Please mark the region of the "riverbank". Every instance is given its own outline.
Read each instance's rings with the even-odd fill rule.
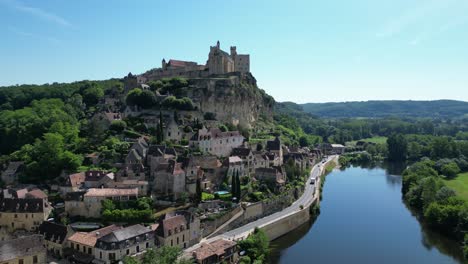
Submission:
[[[323,190],[324,199],[320,203],[320,214],[316,221],[310,221],[287,234],[271,242],[271,256],[268,263],[274,264],[301,263],[328,263],[397,263],[458,264],[463,263],[460,252],[456,247],[455,242],[440,234],[432,231],[421,224],[404,203],[401,196],[402,179],[399,173],[390,170],[386,167],[374,166],[370,168],[357,166],[352,166],[339,170],[335,170],[326,177],[327,183]]]

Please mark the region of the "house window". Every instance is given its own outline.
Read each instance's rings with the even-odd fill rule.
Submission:
[[[16,214],[15,213],[14,218],[17,218],[19,216]]]
[[[88,254],[91,255],[92,253],[92,249],[90,248],[88,248]]]
[[[128,248],[126,251],[126,255],[129,255],[130,254],[130,250]]]
[[[102,252],[100,252],[100,259],[102,259]]]
[[[182,242],[186,241],[185,240],[185,234],[183,234],[182,238]]]
[[[177,244],[179,244],[179,237],[177,237]]]
[[[24,260],[23,259],[19,259],[18,263],[20,264],[24,264]]]
[[[140,252],[140,249],[138,245],[136,248],[136,252]]]
[[[109,255],[109,260],[113,261],[114,259],[115,261],[115,253],[109,253],[108,257]]]
[[[33,256],[33,263],[38,263],[38,257],[37,256]]]
[[[146,248],[149,248],[149,242],[146,242]]]
[[[171,246],[173,246],[173,240],[171,238]]]

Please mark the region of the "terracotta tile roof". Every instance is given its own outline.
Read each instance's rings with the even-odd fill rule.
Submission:
[[[242,161],[242,159],[240,157],[236,156],[230,156],[228,159],[230,164],[231,163],[239,163],[237,162],[241,163]]]
[[[83,172],[79,172],[81,173],[77,173],[69,175],[68,178],[67,184],[71,186],[72,187],[80,187],[81,185],[85,180],[85,173]]]
[[[74,234],[68,238],[68,241],[92,247],[94,247],[96,243],[97,239],[107,235],[115,231],[123,228],[124,227],[113,225],[112,225],[90,232],[78,232]]]
[[[168,63],[168,66],[177,67],[184,67],[192,65],[197,63],[187,61],[176,60],[170,59]]]
[[[16,197],[19,199],[24,199],[27,193],[28,193],[28,189],[26,188],[22,189],[20,189],[16,191]]]
[[[186,218],[182,215],[177,215],[164,219],[162,222],[163,228],[165,232],[165,233],[170,230],[173,232],[176,227],[180,229],[181,225],[182,226],[185,228],[187,226],[187,222]]]
[[[218,256],[218,257],[224,254],[226,250],[235,246],[237,246],[235,242],[223,239],[220,239],[215,241],[208,244],[209,243],[203,243],[200,247],[193,251],[193,256],[197,261],[201,263],[204,260],[212,256]]]
[[[103,197],[124,196],[137,196],[138,194],[138,188],[126,189],[106,188],[91,188],[83,195],[86,197]]]
[[[35,198],[44,199],[48,197],[42,190],[38,189],[33,189],[35,190],[29,191],[26,195],[26,197],[31,198]]]

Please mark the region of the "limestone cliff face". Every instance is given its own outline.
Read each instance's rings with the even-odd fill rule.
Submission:
[[[247,74],[233,73],[227,75],[205,78],[190,79],[189,84],[188,95],[193,101],[198,108],[199,112],[204,113],[210,112],[215,113],[217,121],[228,123],[239,124],[246,127],[251,128],[261,115],[267,118],[271,118],[274,99],[263,91],[257,87],[255,78],[249,73]]]

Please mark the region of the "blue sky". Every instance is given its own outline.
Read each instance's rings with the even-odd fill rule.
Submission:
[[[55,0],[0,0],[0,85],[31,83],[69,82],[77,80],[122,77],[129,72],[140,73],[160,65],[162,57],[206,63],[209,46],[220,40],[222,49],[229,51],[229,46],[236,45],[239,53],[249,53],[251,57],[251,69],[260,87],[280,101],[315,102],[396,99],[427,100],[438,99],[454,99],[468,101],[468,0],[403,0],[381,1],[369,0],[289,1],[217,1],[213,0],[193,1],[134,1],[126,0],[106,1],[84,0],[77,1]]]

